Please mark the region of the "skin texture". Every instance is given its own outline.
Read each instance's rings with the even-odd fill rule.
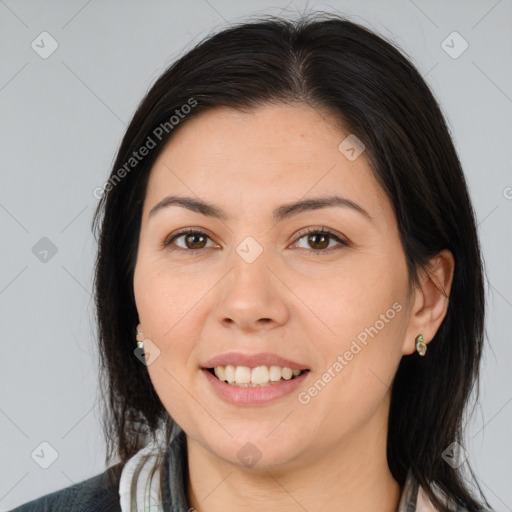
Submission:
[[[151,172],[144,207],[134,279],[135,298],[143,337],[158,347],[160,354],[146,369],[165,408],[187,433],[189,465],[188,494],[191,506],[200,511],[305,510],[395,511],[402,491],[387,467],[386,443],[391,384],[401,358],[415,352],[415,338],[420,332],[428,345],[445,316],[448,304],[439,287],[449,296],[454,266],[452,254],[445,249],[433,260],[430,274],[420,273],[420,286],[409,291],[406,263],[392,206],[373,176],[364,153],[352,162],[337,147],[348,136],[332,118],[305,105],[264,105],[245,114],[228,108],[214,108],[183,124],[159,156]],[[307,391],[367,327],[384,324],[337,374],[306,404],[300,403],[295,392],[266,405],[247,407],[226,403],[218,397],[199,368],[209,358],[232,350],[247,353],[271,352],[303,364],[311,370],[299,391]],[[335,193],[357,203],[371,215],[372,221],[350,208],[336,206],[303,212],[276,223],[270,218],[273,209],[284,204]],[[178,206],[170,206],[149,217],[150,209],[167,195],[198,197],[226,211],[226,221],[208,217]],[[249,264],[235,250],[248,235],[254,238],[264,251]],[[245,466],[236,454],[248,441],[258,448],[262,458],[252,467]],[[186,234],[164,249],[161,243],[181,228],[198,228],[210,238],[187,240]],[[329,229],[350,245],[342,245],[334,239],[307,238],[307,227]],[[402,307],[390,320],[386,314],[396,304]],[[389,321],[376,324],[383,314]]]

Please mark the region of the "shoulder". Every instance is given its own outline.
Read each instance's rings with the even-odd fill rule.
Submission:
[[[21,505],[12,510],[11,512],[60,512],[77,511],[84,512],[101,510],[103,512],[120,512],[119,494],[118,490],[119,480],[123,464],[119,463],[109,468],[102,473],[63,489],[51,493]]]

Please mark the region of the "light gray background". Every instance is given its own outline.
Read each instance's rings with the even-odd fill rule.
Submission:
[[[126,125],[148,87],[175,57],[211,31],[255,12],[275,14],[320,9],[342,13],[392,39],[408,53],[438,97],[449,124],[466,173],[479,223],[479,230],[489,279],[487,328],[488,340],[483,367],[481,401],[467,430],[470,456],[481,484],[497,511],[512,511],[512,444],[510,434],[512,419],[511,333],[512,301],[512,176],[510,160],[512,137],[512,1],[341,1],[330,3],[211,0],[133,2],[87,0],[50,2],[0,0],[0,31],[1,173],[0,206],[1,237],[0,296],[2,355],[0,362],[0,510],[4,510],[102,472],[104,454],[97,405],[97,371],[92,292],[93,264],[96,246],[89,227],[96,202],[92,191],[105,182]],[[45,60],[30,47],[43,30],[49,32],[60,46]],[[454,60],[440,45],[455,30],[470,44],[464,53]],[[45,441],[58,452],[58,459],[47,469],[42,469],[30,456]],[[48,237],[58,250],[43,263],[31,250],[42,237]]]

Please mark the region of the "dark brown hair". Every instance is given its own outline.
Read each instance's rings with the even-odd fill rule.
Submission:
[[[220,105],[247,111],[270,102],[304,103],[333,115],[346,129],[364,142],[372,171],[394,207],[412,286],[418,284],[418,270],[443,248],[451,250],[456,264],[447,314],[423,359],[416,354],[402,358],[392,387],[387,456],[391,473],[402,486],[409,468],[437,507],[446,509],[433,491],[439,489],[457,504],[472,512],[483,508],[461,474],[461,468],[453,468],[442,459],[442,453],[453,441],[463,445],[463,421],[470,394],[478,395],[478,378],[484,331],[484,305],[483,267],[473,210],[459,159],[438,103],[418,71],[394,44],[360,25],[334,14],[314,13],[295,21],[268,16],[235,25],[209,36],[174,62],[156,81],[138,107],[124,135],[108,182],[94,216],[93,233],[100,226],[95,282],[102,392],[105,400],[104,429],[107,445],[107,465],[116,457],[123,463],[159,432],[164,432],[167,442],[173,422],[153,388],[146,367],[134,356],[135,330],[138,320],[133,291],[133,279],[143,205],[149,175],[155,160],[175,130],[204,111]],[[153,148],[136,164],[129,159],[151,139]]]

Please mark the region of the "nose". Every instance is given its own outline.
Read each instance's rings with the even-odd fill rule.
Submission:
[[[215,298],[215,314],[216,320],[228,327],[235,327],[246,332],[252,332],[264,329],[271,329],[286,323],[289,317],[290,311],[288,301],[291,295],[283,282],[284,280],[273,267],[277,267],[264,250],[254,261],[246,260],[235,252],[230,260],[231,269],[218,286],[218,294]]]

